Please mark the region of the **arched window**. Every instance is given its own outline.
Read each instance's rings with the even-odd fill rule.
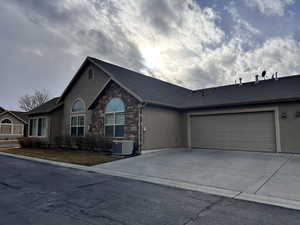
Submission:
[[[0,130],[0,134],[5,135],[11,135],[13,131],[13,125],[11,120],[6,118],[7,119],[3,119],[1,122]]]
[[[110,100],[106,106],[105,113],[105,136],[110,137],[122,137],[124,136],[125,112],[125,106],[123,102],[120,98],[114,98]]]
[[[0,122],[3,124],[12,124],[12,121],[9,119],[5,119]]]
[[[81,102],[83,101],[78,99],[73,103],[72,108],[72,113],[78,113],[85,112],[85,106],[83,102]]]
[[[80,137],[84,136],[85,134],[85,105],[83,101],[79,99],[78,99],[72,104],[71,113],[71,128],[70,130],[71,136]]]

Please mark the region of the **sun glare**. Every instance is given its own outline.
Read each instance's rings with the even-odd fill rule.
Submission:
[[[145,60],[146,66],[150,67],[151,68],[155,68],[159,67],[161,60],[161,55],[159,50],[155,48],[145,48],[144,50],[143,48],[142,54]]]

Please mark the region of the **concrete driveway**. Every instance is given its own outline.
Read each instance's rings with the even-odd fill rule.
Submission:
[[[7,225],[13,224],[22,225],[55,225],[59,224],[68,225],[168,225],[214,225],[218,224],[227,225],[237,224],[250,225],[295,225],[299,224],[300,218],[299,211],[261,204],[238,200],[187,190],[170,187],[124,178],[95,173],[77,169],[61,167],[39,162],[0,155],[0,224]]]
[[[170,182],[174,181],[194,185],[198,185],[210,188],[216,188],[225,191],[231,192],[238,195],[247,194],[291,200],[300,201],[300,155],[250,152],[226,151],[198,149],[170,149],[152,153],[147,153],[141,156],[113,162],[97,166],[95,168],[130,174],[134,176],[163,179]]]

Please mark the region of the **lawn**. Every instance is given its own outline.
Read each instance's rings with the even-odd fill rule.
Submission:
[[[95,152],[72,151],[65,150],[61,149],[42,149],[20,148],[10,149],[4,148],[0,148],[0,152],[3,152],[13,154],[26,156],[50,160],[75,164],[87,166],[91,166],[104,163],[109,162],[120,159],[115,157],[114,157]]]

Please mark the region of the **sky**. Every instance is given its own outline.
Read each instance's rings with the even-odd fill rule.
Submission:
[[[276,72],[281,76],[300,74],[300,0],[137,0],[7,0],[0,3],[0,106],[9,109],[18,109],[18,101],[21,96],[32,93],[37,89],[47,89],[52,97],[59,96],[70,81],[86,56],[92,56],[187,88],[194,89],[230,84],[242,77],[243,82],[254,80],[255,75],[266,69],[268,78]]]

